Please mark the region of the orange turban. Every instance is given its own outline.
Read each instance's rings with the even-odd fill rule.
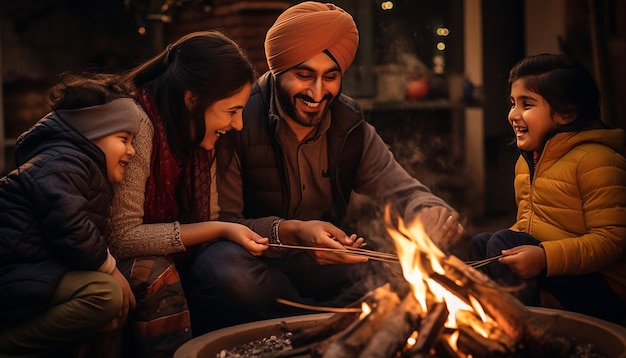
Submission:
[[[277,75],[305,61],[326,50],[330,53],[343,72],[349,67],[353,60],[358,46],[358,32],[352,16],[339,7],[329,3],[322,3],[310,1],[306,1],[291,7],[282,13],[266,34],[265,43],[265,52],[269,68],[273,75]]]

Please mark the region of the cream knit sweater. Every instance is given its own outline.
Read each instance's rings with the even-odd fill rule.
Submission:
[[[114,197],[110,215],[112,230],[109,243],[112,254],[119,260],[132,257],[154,255],[167,255],[182,252],[186,250],[180,238],[180,222],[149,224],[143,224],[146,179],[150,174],[150,163],[154,130],[151,122],[146,113],[140,108],[141,117],[139,131],[133,142],[136,153],[127,167],[123,181],[114,186]],[[217,198],[215,183],[211,189],[213,201]],[[215,172],[214,166],[211,173]]]

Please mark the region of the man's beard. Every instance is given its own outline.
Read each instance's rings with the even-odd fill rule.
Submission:
[[[315,101],[306,95],[298,94],[290,96],[288,92],[283,90],[279,82],[277,84],[276,89],[277,93],[277,97],[280,107],[286,116],[290,118],[300,125],[307,127],[316,127],[325,117],[330,109],[330,105],[334,97],[329,94],[325,95],[320,102],[320,106],[325,106],[322,111],[312,113],[308,112],[297,112],[295,102],[299,98],[315,103]]]

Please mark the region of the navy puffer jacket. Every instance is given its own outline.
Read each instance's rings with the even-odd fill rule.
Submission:
[[[97,270],[107,259],[108,251],[105,239],[108,213],[112,192],[106,176],[106,165],[104,153],[94,144],[74,130],[54,113],[50,113],[18,138],[15,155],[17,168],[0,179],[0,317],[16,308],[42,304],[49,300],[61,277],[69,270]]]

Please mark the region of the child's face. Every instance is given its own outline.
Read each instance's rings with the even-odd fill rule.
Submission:
[[[199,146],[207,150],[212,150],[220,136],[233,129],[239,131],[243,128],[242,111],[247,101],[251,91],[251,85],[247,84],[232,96],[215,102],[204,111],[205,127],[206,127],[204,137]]]
[[[508,117],[509,121],[515,133],[517,147],[525,151],[538,151],[542,149],[546,135],[562,125],[566,124],[564,118],[558,114],[552,114],[550,106],[546,100],[540,95],[527,89],[525,86],[523,79],[517,79],[511,86],[510,100],[511,106]]]
[[[128,132],[118,132],[92,141],[105,153],[106,161],[107,177],[110,183],[117,183],[122,181],[124,175],[125,169],[135,152],[132,142],[134,135]]]

